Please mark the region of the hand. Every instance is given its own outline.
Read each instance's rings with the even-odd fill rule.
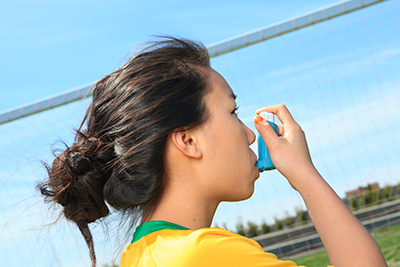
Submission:
[[[290,113],[284,105],[278,105],[265,107],[256,111],[258,115],[262,110],[276,114],[282,123],[282,125],[278,125],[280,139],[272,128],[264,119],[259,116],[255,117],[255,126],[260,133],[264,140],[270,153],[271,159],[276,168],[287,178],[289,182],[301,195],[307,207],[308,212],[323,242],[328,254],[331,263],[336,266],[349,266],[353,267],[358,266],[387,266],[380,250],[371,236],[352,214],[333,190],[317,171],[312,163],[304,133],[299,125],[295,122]]]
[[[285,105],[279,105],[269,106],[257,110],[256,113],[259,114],[264,111],[270,112],[276,114],[282,124],[277,126],[280,139],[276,134],[270,125],[262,117],[258,116],[254,119],[255,126],[263,138],[269,151],[272,162],[278,171],[288,179],[292,186],[296,189],[302,178],[307,177],[305,171],[316,171],[310,156],[306,140],[305,135],[300,126],[293,118]]]

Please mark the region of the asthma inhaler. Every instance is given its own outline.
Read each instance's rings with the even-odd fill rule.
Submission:
[[[256,163],[256,167],[258,168],[260,172],[262,172],[266,170],[271,170],[275,169],[275,168],[271,160],[270,155],[268,151],[265,143],[261,135],[259,133],[258,135],[258,157],[259,157]],[[278,127],[276,123],[275,125],[274,118],[274,114],[269,112],[262,112],[258,115],[262,117],[263,117],[272,127],[276,133],[277,135],[278,133]]]

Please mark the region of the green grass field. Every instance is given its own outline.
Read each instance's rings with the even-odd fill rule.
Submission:
[[[389,267],[400,266],[400,224],[397,225],[377,230],[371,233],[378,245],[381,249],[383,253]],[[325,250],[304,256],[289,258],[297,263],[295,264],[311,267],[317,267],[328,266],[330,263],[327,254]]]

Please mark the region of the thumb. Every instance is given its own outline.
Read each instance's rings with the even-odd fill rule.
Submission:
[[[257,130],[261,135],[268,149],[269,149],[273,146],[277,145],[280,139],[272,127],[265,119],[260,116],[256,116],[254,120],[254,124]]]

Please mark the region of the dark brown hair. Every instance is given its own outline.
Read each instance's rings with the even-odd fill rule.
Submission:
[[[51,166],[47,166],[48,179],[36,185],[47,201],[60,204],[63,208],[63,213],[66,218],[76,223],[85,239],[90,251],[92,266],[96,265],[93,241],[88,224],[110,214],[106,202],[116,210],[129,215],[135,220],[149,213],[156,204],[161,193],[164,173],[164,163],[163,159],[166,141],[169,134],[177,130],[194,128],[202,125],[209,117],[204,97],[210,90],[204,70],[210,67],[209,56],[205,47],[201,44],[193,41],[162,36],[161,39],[149,43],[118,70],[105,77],[94,85],[92,101],[71,147],[67,147],[63,152],[57,155]]]

